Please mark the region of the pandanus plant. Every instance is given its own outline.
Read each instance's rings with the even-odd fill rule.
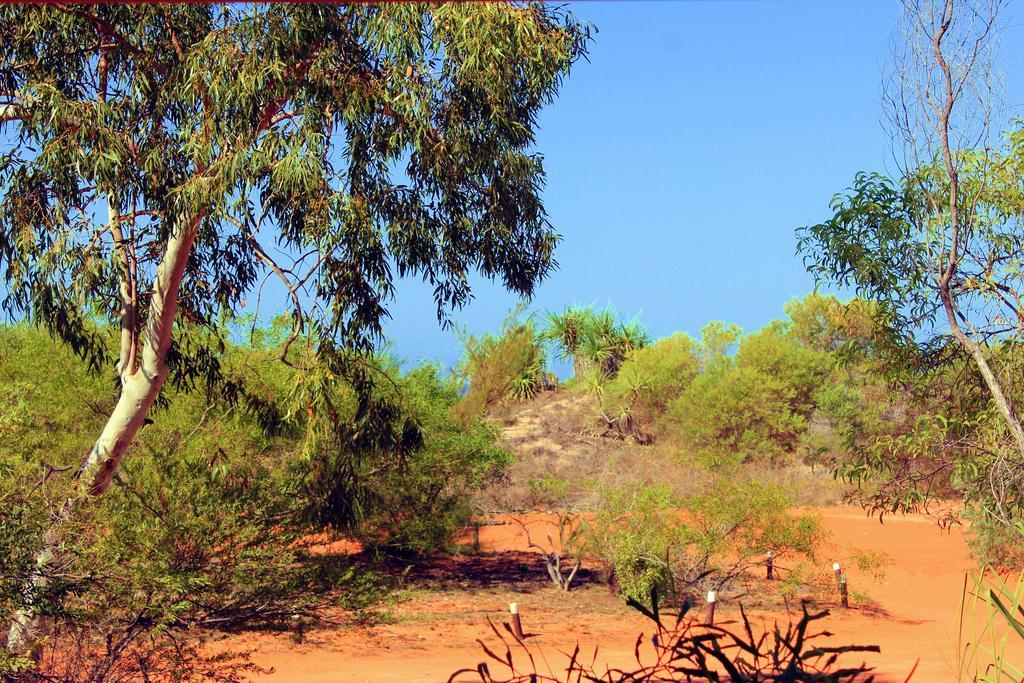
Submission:
[[[547,311],[546,323],[540,335],[543,340],[554,345],[558,356],[563,359],[572,359],[574,377],[584,377],[591,369],[595,369],[602,375],[609,378],[614,377],[630,351],[647,345],[650,339],[638,321],[618,322],[614,309],[608,308],[595,312],[592,307],[580,307],[570,306],[561,312]]]

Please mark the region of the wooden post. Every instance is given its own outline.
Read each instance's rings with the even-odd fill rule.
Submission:
[[[512,618],[512,626],[515,637],[521,640],[525,638],[522,628],[521,619],[518,608],[519,606],[517,602],[512,602],[508,604]]]
[[[840,563],[838,561],[833,563],[832,567],[836,580],[837,584],[837,588],[839,588],[841,582],[840,577],[842,572]]]
[[[766,578],[769,582],[773,580],[773,552],[769,549],[766,554]]]
[[[707,615],[706,624],[710,626],[714,624],[715,609],[717,601],[717,592],[713,590],[707,592]]]
[[[477,520],[473,522],[474,535],[473,548],[475,552],[480,552],[480,524]]]
[[[841,573],[839,579],[840,599],[840,603],[843,608],[848,608],[849,604],[847,580],[847,577],[845,573]]]

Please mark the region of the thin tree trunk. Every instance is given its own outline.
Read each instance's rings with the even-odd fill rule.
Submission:
[[[36,556],[36,569],[28,580],[27,593],[32,594],[45,590],[48,581],[47,572],[59,555],[64,528],[80,501],[89,496],[100,496],[108,490],[128,448],[143,425],[149,411],[162,389],[168,370],[166,359],[171,343],[180,285],[201,217],[178,221],[169,240],[165,254],[158,267],[141,352],[141,360],[136,367],[119,367],[121,390],[118,400],[99,437],[87,455],[80,469],[77,493],[66,500],[43,540],[43,544]],[[29,652],[36,657],[39,640],[44,630],[43,620],[37,608],[28,607],[18,612],[13,619],[8,635],[7,649],[14,654]],[[121,358],[126,358],[126,342],[122,334]],[[135,315],[126,308],[121,315]]]
[[[970,354],[984,381],[1017,446],[1019,452],[1024,455],[1024,428],[1002,389],[1001,383],[990,366],[982,348],[978,341],[970,337],[962,328],[958,322],[954,305],[949,296],[944,294],[943,301],[948,321],[954,337],[963,348]]]
[[[593,366],[593,362],[588,358],[578,353],[573,356],[573,373],[575,378],[580,378],[586,375]]]
[[[959,175],[949,137],[952,112],[963,87],[963,82],[955,82],[953,71],[943,51],[943,41],[954,20],[954,0],[944,0],[941,21],[932,39],[933,55],[942,73],[945,98],[938,112],[938,129],[944,166],[949,182],[948,206],[951,232],[948,259],[938,279],[938,288],[948,322],[954,337],[970,354],[982,377],[1020,452],[1024,455],[1024,430],[988,361],[978,340],[968,335],[960,325],[955,298],[951,290],[952,282],[960,263],[970,224],[961,224],[960,188]]]

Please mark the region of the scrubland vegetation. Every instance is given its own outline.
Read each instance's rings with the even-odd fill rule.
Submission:
[[[708,590],[727,591],[762,567],[767,550],[789,568],[779,590],[829,597],[829,583],[816,575],[826,537],[811,510],[794,516],[793,504],[835,503],[844,495],[879,506],[900,486],[925,482],[935,500],[971,495],[970,481],[956,477],[956,470],[901,472],[902,482],[866,475],[879,448],[914,461],[913,441],[934,427],[930,382],[967,374],[962,367],[916,378],[916,391],[892,392],[871,304],[811,294],[786,306],[787,317],[749,335],[726,323],[708,323],[697,340],[682,333],[650,340],[637,320],[625,327],[610,310],[570,309],[585,329],[592,321],[613,320],[604,343],[623,350],[619,362],[596,343],[572,356],[585,375],[558,382],[545,360],[568,352],[551,313],[548,324],[514,314],[499,332],[465,340],[465,356],[452,372],[428,364],[402,371],[396,361],[380,353],[368,361],[380,378],[368,403],[388,418],[363,414],[351,384],[327,371],[299,371],[277,361],[287,330],[236,325],[219,367],[231,396],[194,388],[171,389],[140,434],[110,494],[82,520],[45,587],[26,596],[21,582],[55,507],[67,495],[76,463],[115,397],[111,377],[82,363],[42,331],[22,324],[0,330],[2,414],[4,606],[10,613],[29,600],[57,624],[48,652],[50,673],[125,668],[124,678],[167,665],[164,656],[229,676],[246,671],[245,658],[208,663],[194,638],[205,631],[258,627],[289,630],[313,622],[324,604],[360,602],[359,594],[386,591],[353,559],[324,561],[313,549],[334,537],[352,539],[370,552],[407,557],[449,551],[473,515],[514,514],[539,507],[569,515],[558,549],[567,591],[577,563],[593,566],[623,599],[650,607],[691,604]],[[551,466],[502,440],[502,417],[552,396],[576,397],[580,406],[571,413],[595,443],[595,458]],[[1002,563],[1021,552],[1012,532],[973,524],[971,539],[980,561]],[[71,641],[81,644],[72,660],[62,656]],[[52,364],[71,369],[53,381]],[[523,391],[524,378],[537,378],[530,391]],[[920,467],[934,467],[933,450]],[[562,437],[577,437],[568,424]]]
[[[589,47],[592,31],[563,7],[503,3],[350,5],[11,7],[0,8],[0,265],[6,322],[0,332],[0,609],[9,630],[0,651],[0,677],[17,681],[241,680],[260,671],[244,652],[219,647],[212,635],[256,629],[290,632],[297,641],[339,607],[359,626],[387,617],[372,610],[416,564],[473,553],[462,534],[474,524],[542,512],[557,519],[558,537],[526,538],[562,596],[583,571],[656,623],[658,667],[606,675],[609,681],[658,678],[805,681],[848,680],[865,672],[836,658],[869,647],[809,647],[807,629],[824,614],[803,610],[795,623],[756,637],[742,611],[743,630],[714,630],[684,615],[708,590],[774,601],[833,599],[823,552],[829,542],[812,505],[850,500],[878,515],[925,511],[943,525],[964,523],[978,564],[999,569],[1024,563],[1024,429],[1021,425],[1024,243],[1024,131],[1015,121],[998,144],[976,148],[950,143],[965,96],[985,112],[988,47],[1001,3],[966,13],[944,3],[908,3],[896,122],[909,156],[898,177],[861,173],[831,203],[831,218],[796,230],[797,249],[815,280],[851,296],[812,294],[785,304],[782,317],[756,331],[720,321],[660,338],[610,309],[513,310],[502,329],[464,337],[458,366],[403,365],[384,350],[383,325],[400,276],[423,278],[444,324],[471,298],[470,275],[478,272],[528,300],[552,269],[558,240],[543,205],[544,160],[534,148],[539,114]],[[985,574],[971,588],[995,622],[1023,636],[1020,588]],[[884,556],[846,547],[844,557],[866,574],[884,574]],[[997,652],[994,666],[960,672],[979,681],[1015,674],[1014,664]],[[770,588],[755,581],[769,551],[784,573]],[[269,278],[283,291],[271,325],[261,305]],[[571,362],[571,378],[552,374],[555,358]],[[591,673],[569,665],[573,681]]]

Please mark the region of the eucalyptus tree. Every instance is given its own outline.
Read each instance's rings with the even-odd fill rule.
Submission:
[[[4,310],[42,325],[96,366],[106,363],[105,326],[117,329],[119,399],[80,469],[78,491],[62,508],[67,517],[81,501],[106,491],[167,378],[203,376],[217,352],[216,334],[182,343],[182,335],[242,311],[269,278],[278,281],[293,328],[284,352],[298,338],[343,358],[369,350],[379,338],[398,275],[421,277],[432,287],[439,322],[469,298],[468,274],[475,270],[527,298],[552,267],[557,238],[542,207],[543,165],[534,145],[539,113],[556,95],[571,66],[587,49],[590,30],[562,9],[539,3],[390,4],[4,6],[0,11],[0,264],[4,276]],[[16,618],[8,644],[15,649],[29,647],[37,621],[29,611]],[[59,540],[60,519],[39,557],[38,583]]]

